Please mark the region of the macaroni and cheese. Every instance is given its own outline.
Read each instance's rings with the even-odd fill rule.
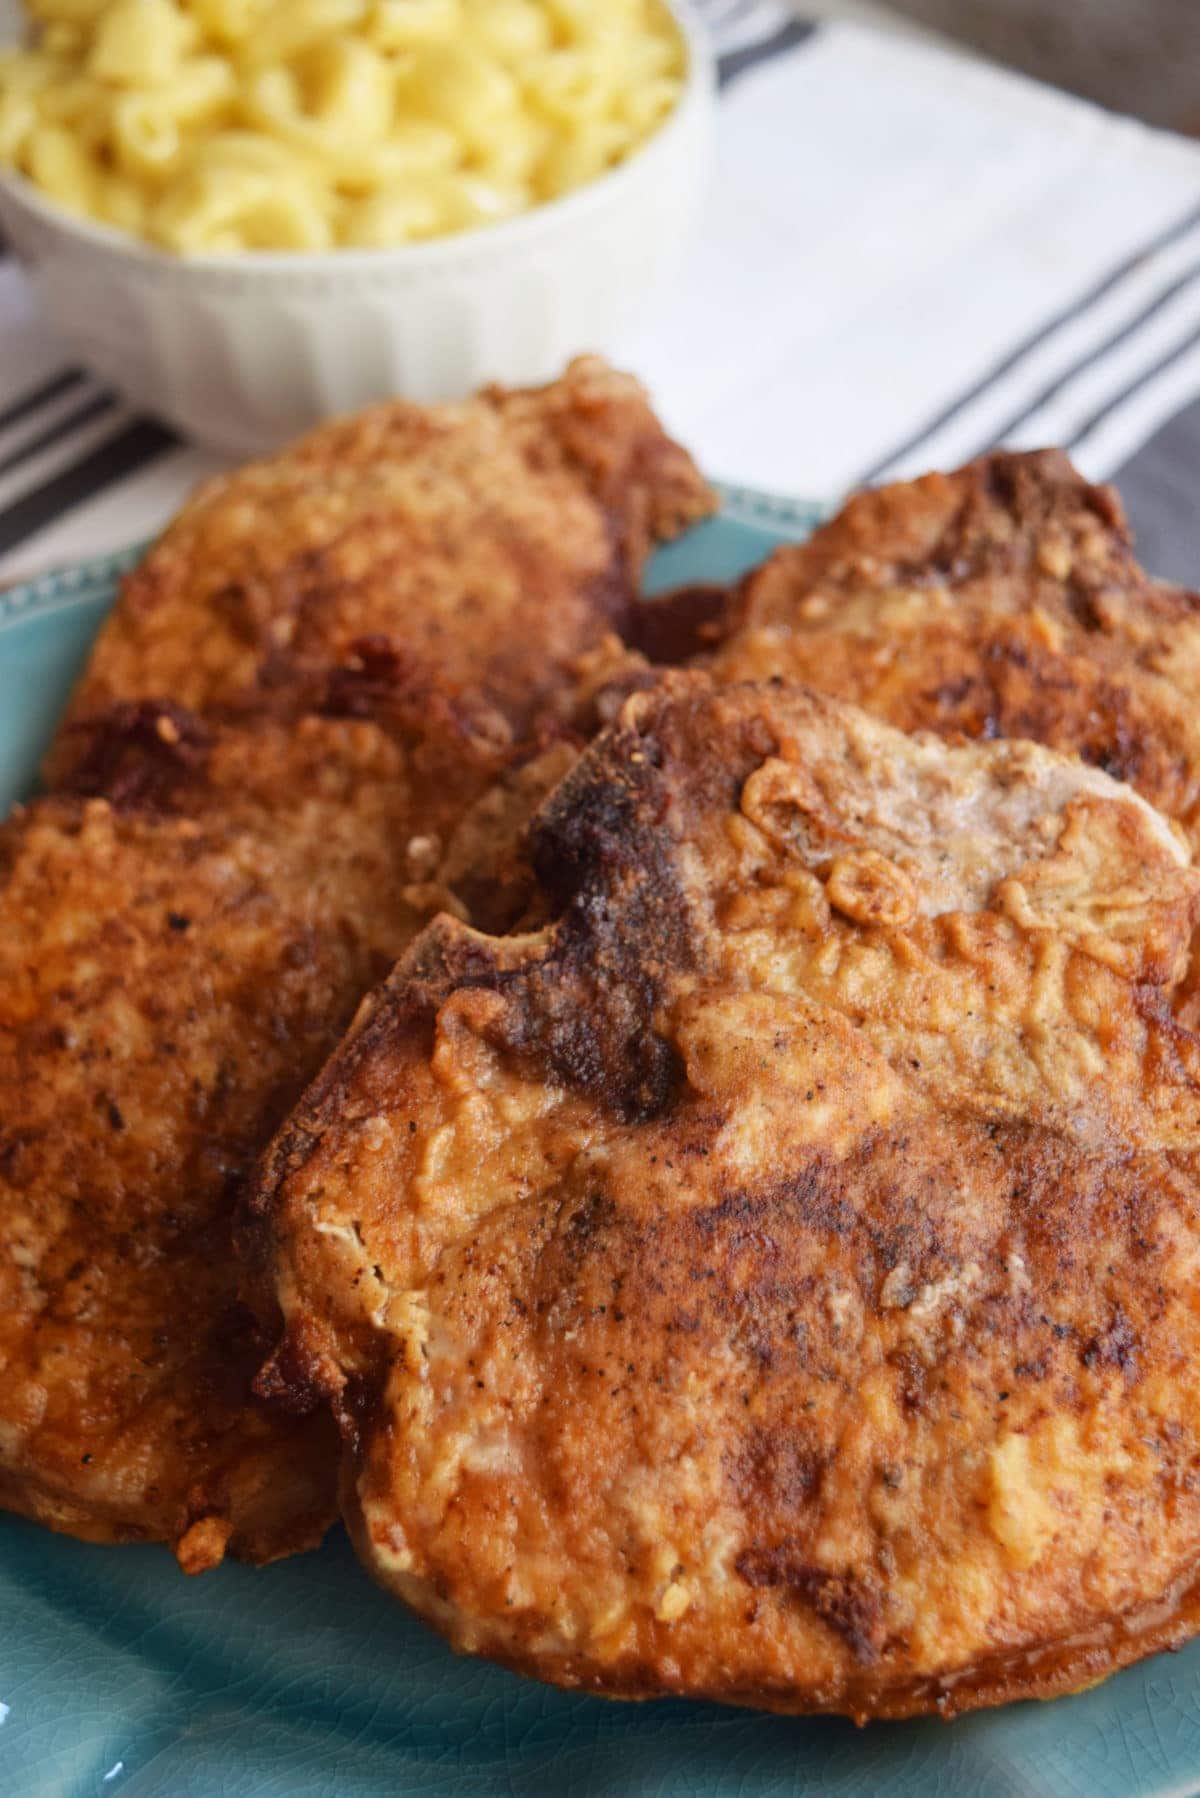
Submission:
[[[680,97],[686,57],[682,38],[662,0],[29,0],[33,36],[27,46],[0,52],[0,155],[60,205],[181,253],[392,246],[454,232],[509,216],[574,189],[622,161],[658,128]]]

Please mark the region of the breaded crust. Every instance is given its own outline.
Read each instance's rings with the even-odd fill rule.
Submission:
[[[4,1242],[0,1269],[0,1501],[44,1522],[96,1540],[169,1539],[190,1571],[219,1560],[224,1549],[262,1561],[318,1541],[335,1509],[323,1429],[272,1415],[249,1394],[272,1318],[252,1309],[232,1253],[232,1216],[241,1180],[261,1144],[335,1043],[359,996],[401,950],[424,914],[410,900],[407,846],[415,812],[403,753],[371,723],[309,719],[295,731],[267,727],[216,736],[178,709],[159,718],[170,739],[156,756],[126,748],[119,758],[139,805],[65,797],[38,800],[0,831],[0,1179]]]
[[[47,765],[55,791],[0,830],[0,1503],[92,1540],[168,1539],[191,1571],[233,1552],[260,1561],[315,1542],[335,1509],[328,1420],[270,1413],[248,1390],[273,1330],[271,1295],[233,1264],[232,1221],[241,1177],[338,1038],[362,994],[386,971],[430,910],[447,904],[491,918],[522,902],[529,880],[505,860],[541,779],[518,740],[529,718],[622,611],[647,548],[713,504],[690,459],[665,438],[637,384],[592,360],[540,393],[500,393],[434,411],[395,404],[324,429],[287,454],[209,484],[133,574],[98,642]],[[471,874],[485,845],[493,880]]]
[[[1200,596],[1148,577],[1135,560],[1127,522],[1114,488],[1088,484],[1061,452],[993,453],[957,470],[858,494],[805,544],[779,549],[716,609],[710,595],[681,595],[656,636],[682,644],[721,681],[781,678],[811,683],[906,730],[933,729],[949,738],[1024,737],[1073,754],[1129,783],[1200,841]],[[1200,941],[1195,943],[1191,973],[1177,996],[1176,1011],[1191,1027],[1200,1024]],[[643,623],[638,632],[654,647],[654,628]],[[708,638],[724,638],[715,654]]]
[[[742,583],[722,621],[726,640],[707,664],[719,680],[791,678],[857,703],[899,728],[974,738],[1023,737],[1069,752],[1131,784],[1160,809],[1200,833],[1200,602],[1195,594],[1150,579],[1134,560],[1127,524],[1114,489],[1087,484],[1061,452],[993,453],[949,475],[936,474],[857,495],[806,543],[781,549]]]
[[[258,704],[276,688],[323,680],[368,645],[372,653],[399,657],[417,686],[438,685],[495,708],[518,730],[564,681],[570,660],[626,619],[648,549],[712,510],[716,500],[686,453],[665,436],[637,382],[588,357],[544,390],[490,390],[459,405],[430,408],[392,402],[320,428],[289,450],[204,485],[127,581],[74,697],[67,718],[74,724],[118,701],[167,698],[197,711]]]
[[[630,1697],[672,1693],[865,1717],[958,1709],[1074,1689],[1196,1628],[1195,1560],[1200,1541],[1200,1325],[1193,1295],[1200,1247],[1200,1044],[1169,1013],[1200,903],[1200,882],[1172,828],[1125,785],[1027,742],[945,747],[800,689],[731,687],[679,675],[631,700],[538,815],[533,847],[553,922],[521,937],[489,938],[443,918],[418,939],[286,1125],[261,1171],[254,1227],[275,1266],[287,1333],[259,1385],[296,1405],[330,1404],[343,1436],[342,1506],[366,1566],[459,1645],[566,1686]]]

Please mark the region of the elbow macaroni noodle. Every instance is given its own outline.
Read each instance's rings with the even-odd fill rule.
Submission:
[[[659,127],[678,101],[684,79],[684,41],[661,0],[28,0],[34,31],[29,46],[0,52],[0,159],[19,169],[60,205],[182,253],[390,246],[451,233],[512,215],[584,184],[623,160]]]

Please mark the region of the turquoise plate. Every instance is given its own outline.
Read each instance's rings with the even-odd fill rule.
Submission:
[[[401,1798],[409,1794],[502,1795],[507,1798],[775,1798],[795,1794],[1091,1798],[1200,1792],[1200,1646],[1149,1662],[1080,1697],[942,1722],[873,1726],[862,1732],[838,1720],[781,1719],[678,1701],[627,1707],[559,1693],[458,1658],[362,1577],[340,1531],[318,1552],[259,1572],[231,1564],[194,1582],[181,1577],[164,1549],[94,1548],[0,1517],[0,1794],[12,1798]],[[40,751],[130,554],[0,593],[0,802],[29,790]],[[651,585],[729,577],[812,525],[814,509],[730,491],[724,513],[657,559]]]

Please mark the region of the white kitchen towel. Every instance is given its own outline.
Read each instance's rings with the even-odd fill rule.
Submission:
[[[649,383],[668,421],[717,477],[832,502],[851,485],[957,463],[993,443],[1065,443],[1089,476],[1116,476],[1130,502],[1150,565],[1200,584],[1200,231],[1200,145],[1140,127],[948,49],[848,25],[806,26],[782,0],[702,0],[723,77],[714,175],[703,232],[682,276],[622,351]],[[148,534],[217,460],[185,447],[158,424],[134,417],[51,340],[12,258],[0,263],[0,579],[107,550]]]

